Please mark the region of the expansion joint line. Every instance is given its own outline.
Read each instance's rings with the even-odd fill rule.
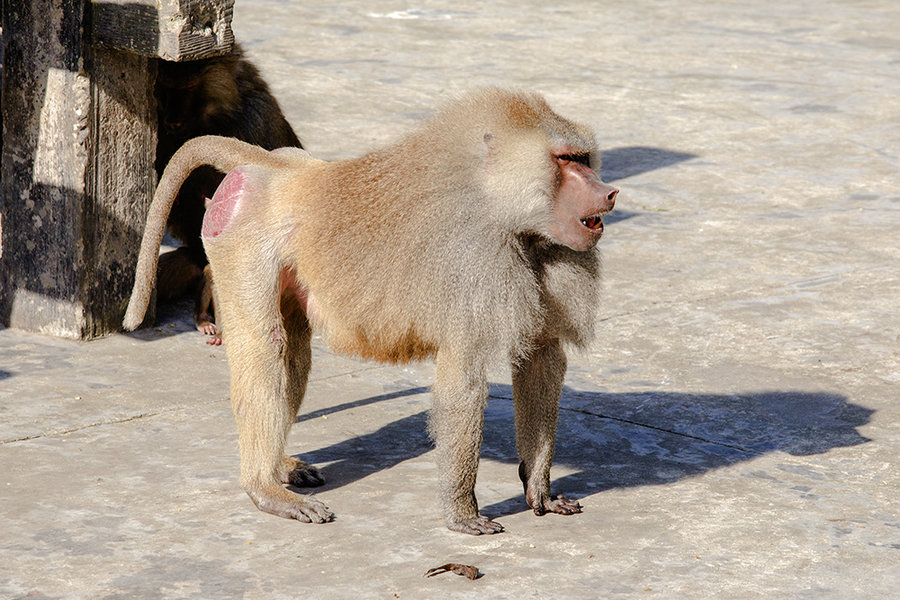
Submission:
[[[619,417],[613,417],[580,409],[571,408],[560,406],[560,410],[577,413],[627,424],[648,429],[695,440],[755,455],[761,456],[765,453],[759,451],[750,449],[734,444],[715,440],[711,440],[703,437],[667,429]]]

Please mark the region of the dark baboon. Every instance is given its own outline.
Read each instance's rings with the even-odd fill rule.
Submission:
[[[268,86],[252,63],[246,59],[240,46],[236,44],[229,55],[195,61],[181,62],[160,61],[156,86],[158,125],[156,168],[159,177],[173,155],[188,139],[205,135],[218,135],[236,138],[269,149],[288,146],[301,147],[301,143],[282,113]],[[223,173],[210,166],[201,166],[187,178],[177,196],[167,223],[172,235],[183,244],[178,257],[161,262],[160,285],[160,298],[176,297],[176,291],[189,290],[194,292],[196,298],[195,319],[198,329],[212,336],[217,331],[211,320],[212,281],[204,270],[207,261],[200,237],[201,226],[207,200],[211,198],[224,177]],[[171,289],[164,289],[162,285],[172,285]],[[211,343],[219,340],[214,336]]]

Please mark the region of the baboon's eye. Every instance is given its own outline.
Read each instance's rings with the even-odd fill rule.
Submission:
[[[577,154],[563,154],[556,157],[558,160],[572,162],[582,164],[586,166],[590,167],[590,154],[582,153]]]

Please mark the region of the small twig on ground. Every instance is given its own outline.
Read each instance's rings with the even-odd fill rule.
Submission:
[[[439,567],[433,568],[429,570],[425,573],[425,577],[430,577],[447,572],[452,572],[472,580],[480,578],[483,574],[479,572],[478,568],[473,566],[454,563],[449,563]]]

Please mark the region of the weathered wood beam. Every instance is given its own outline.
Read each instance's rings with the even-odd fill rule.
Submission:
[[[193,60],[226,53],[230,50],[233,43],[233,33],[231,27],[234,0],[93,0],[93,34],[95,42],[109,47],[128,50],[149,57],[156,57],[171,61]]]

